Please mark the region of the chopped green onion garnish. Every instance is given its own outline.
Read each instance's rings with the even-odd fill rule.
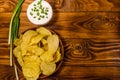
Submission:
[[[32,17],[35,18],[36,18],[36,16]]]
[[[31,11],[30,13],[31,17],[33,14]]]
[[[38,12],[37,15],[38,16],[41,14]]]
[[[48,13],[45,13],[45,15],[48,15]]]
[[[33,7],[31,10],[33,11]]]
[[[38,20],[41,20],[41,18],[38,18]]]
[[[33,5],[36,6],[36,4]]]
[[[31,10],[31,11],[30,15],[33,16],[33,18],[37,18],[38,15],[40,18],[40,19],[38,18],[39,21],[42,17],[43,18],[49,18],[45,15],[48,15],[48,10],[49,12],[48,7],[43,8],[45,7],[42,6],[42,0],[39,0],[38,3],[32,5],[34,6]],[[32,11],[36,13],[36,15],[34,17],[33,15]],[[40,15],[41,14],[43,15]]]

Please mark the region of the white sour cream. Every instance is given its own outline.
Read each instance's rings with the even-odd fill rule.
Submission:
[[[30,22],[34,23],[32,24],[40,25],[44,25],[48,23],[51,19],[53,14],[53,11],[51,6],[47,1],[41,0],[37,0],[35,1],[28,6],[27,12],[27,16]]]

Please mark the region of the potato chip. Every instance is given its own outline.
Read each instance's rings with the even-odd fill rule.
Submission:
[[[43,37],[43,39],[41,39],[41,43],[44,45],[48,44],[47,43],[47,39],[46,41]]]
[[[24,63],[23,60],[22,56],[21,56],[17,58],[17,60],[21,67],[22,66],[23,66]]]
[[[24,35],[20,35],[20,37],[14,40],[14,45],[17,46],[21,45],[22,41],[22,36]]]
[[[44,44],[46,45],[42,46],[42,48],[44,51],[48,51],[48,44]]]
[[[41,73],[41,69],[39,67],[40,65],[35,62],[29,63],[31,62],[27,63],[24,63],[22,67],[22,70],[25,77],[29,78],[33,78],[37,79]]]
[[[35,55],[31,55],[29,56],[24,56],[23,59],[24,62],[29,62],[27,63],[31,62],[35,62],[39,64],[41,63],[41,61],[39,57]]]
[[[39,43],[41,40],[45,35],[41,35],[39,34],[31,38],[31,40],[30,45]]]
[[[37,32],[43,35],[50,36],[48,35],[52,35],[52,33],[47,29],[43,27],[39,27],[41,28],[36,29]]]
[[[49,62],[54,60],[53,56],[54,55],[49,53],[51,52],[47,51],[41,55],[40,58],[42,61]]]
[[[13,53],[16,58],[20,57],[22,52],[20,46],[18,46],[14,48]]]
[[[32,53],[34,55],[40,56],[44,51],[44,50],[36,45],[31,45],[33,46],[29,46],[27,49],[27,51]]]
[[[54,60],[52,61],[56,63],[61,60],[61,56],[60,49],[59,47],[58,49],[54,55]]]
[[[43,74],[46,75],[50,75],[54,72],[56,68],[56,64],[52,62],[48,62],[50,63],[42,61],[41,64],[41,69]]]
[[[53,55],[55,52],[56,52],[59,45],[59,39],[57,35],[53,34],[54,35],[50,35],[47,40],[48,44],[48,48]]]
[[[25,48],[21,48],[21,50],[22,54],[21,52],[22,57],[29,53],[30,56],[32,54],[28,52],[27,51],[27,47],[23,47]]]
[[[27,31],[23,34],[22,40],[21,47],[22,48],[24,49],[27,45],[28,47],[28,43],[29,44],[32,37],[38,35],[38,33],[37,32],[32,30],[29,30]]]

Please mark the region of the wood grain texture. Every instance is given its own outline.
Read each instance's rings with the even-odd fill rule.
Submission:
[[[81,67],[80,65],[78,66],[64,66],[64,63],[62,67],[60,68],[62,69],[57,70],[59,71],[57,72],[51,76],[47,78],[43,79],[40,80],[119,80],[120,76],[119,68],[117,67]],[[1,74],[0,79],[3,80],[16,80],[13,67],[1,65],[0,68],[0,73],[1,71],[0,76]],[[25,79],[21,73],[19,73],[19,79],[21,80],[25,80]]]
[[[44,26],[55,31],[60,37],[61,38],[64,45],[65,52],[64,59],[63,63],[61,67],[56,73],[49,77],[42,80],[119,80],[120,78],[120,5],[119,7],[120,1],[118,0],[46,0],[52,5],[54,14],[52,19],[48,24]],[[16,80],[14,72],[14,68],[9,66],[9,48],[8,41],[9,25],[12,14],[13,11],[18,1],[16,0],[1,0],[0,3],[0,73],[0,80]],[[22,6],[22,11],[20,15],[20,26],[19,33],[21,33],[25,31],[26,30],[38,27],[41,27],[30,23],[26,15],[26,10],[29,4],[33,2],[35,0],[25,0]],[[20,80],[25,80],[25,79],[22,74],[22,73],[19,72],[19,76]]]
[[[116,40],[110,39],[66,39],[64,42],[64,44],[68,44],[66,45],[65,46],[65,58],[64,58],[66,65],[74,65],[78,66],[76,65],[87,66],[105,66],[103,67],[108,66],[118,66],[118,67],[120,66],[119,61],[120,63],[120,52],[119,47],[120,49],[120,42],[119,44],[120,40],[118,39],[119,40],[114,39]]]
[[[66,11],[71,11],[69,12],[73,11],[71,12],[76,11],[120,11],[120,5],[119,7],[120,1],[118,0],[47,0],[52,6],[54,9],[54,11],[63,11],[61,12]],[[17,0],[1,0],[0,3],[0,12],[8,12],[13,11],[13,8],[14,10],[16,3],[17,5]],[[31,2],[35,0],[25,0],[23,6],[23,8],[24,6],[23,11],[26,11],[27,8],[30,3],[33,3]]]

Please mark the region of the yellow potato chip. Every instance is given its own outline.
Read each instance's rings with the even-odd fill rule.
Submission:
[[[31,38],[31,40],[30,45],[39,43],[41,40],[45,35],[41,35],[39,34]]]
[[[43,74],[46,75],[51,75],[54,71],[55,73],[56,68],[56,64],[52,62],[48,62],[50,63],[42,61],[41,64],[41,69]]]
[[[22,41],[22,36],[24,35],[20,35],[20,37],[14,40],[14,45],[17,46],[21,45]]]
[[[60,48],[58,48],[58,49],[54,55],[54,59],[53,62],[57,63],[58,62],[62,59],[61,58]]]
[[[22,54],[21,52],[22,57],[29,53],[30,56],[32,54],[28,52],[27,53],[27,48],[25,46],[24,49],[22,47],[21,50]]]
[[[37,32],[43,35],[50,36],[48,35],[52,35],[52,33],[47,29],[43,27],[39,27],[41,28],[36,29]]]
[[[21,53],[21,50],[19,46],[17,47],[13,50],[14,57],[15,56],[17,59],[18,63],[22,66],[23,65],[23,61]]]
[[[36,45],[31,45],[33,46],[29,46],[27,49],[27,51],[32,53],[34,55],[41,56],[39,55],[43,54],[44,50]]]
[[[20,46],[18,46],[14,48],[13,53],[16,58],[20,57],[22,52]]]
[[[48,51],[48,45],[47,44],[43,46],[42,49],[44,49],[44,51]]]
[[[59,39],[57,35],[53,34],[53,35],[48,36],[47,43],[48,41],[48,48],[53,55],[57,50],[59,45]]]
[[[23,59],[24,62],[29,62],[27,63],[31,62],[35,62],[39,64],[41,63],[41,61],[39,57],[35,55],[31,55],[29,56],[24,56]]]
[[[24,62],[23,61],[22,56],[21,56],[17,58],[17,60],[21,67],[22,65],[23,67]]]
[[[32,30],[27,30],[29,31],[26,31],[23,35],[22,39],[21,48],[23,48],[23,49],[27,46],[29,45],[31,38],[39,34],[37,32]]]
[[[49,62],[54,60],[53,56],[54,55],[49,53],[51,52],[47,51],[41,55],[40,58],[42,61]]]
[[[48,49],[48,45],[47,40],[43,38],[40,42],[40,45],[39,46],[45,51],[49,50]]]
[[[45,45],[47,44],[47,40],[45,40],[44,37],[41,41],[42,44]]]
[[[35,62],[32,63],[24,63],[22,67],[22,70],[25,77],[29,78],[33,78],[37,79],[41,73],[41,70],[39,66],[41,65],[39,65]]]

